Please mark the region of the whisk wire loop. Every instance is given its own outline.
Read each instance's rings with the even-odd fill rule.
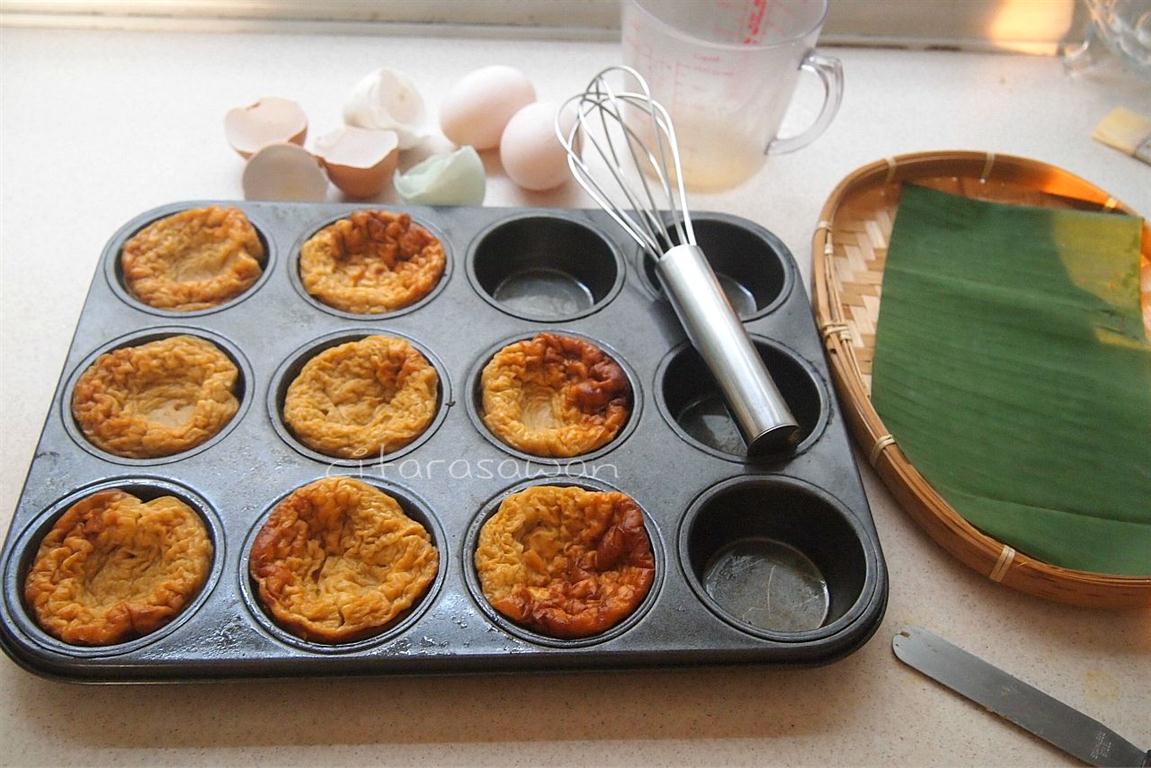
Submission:
[[[646,81],[633,68],[615,65],[599,72],[589,83],[584,92],[569,99],[557,113],[556,132],[568,155],[569,167],[580,186],[610,215],[641,248],[657,258],[673,245],[696,244],[687,204],[682,172],[673,124],[665,108],[653,99]],[[606,188],[598,179],[606,175],[593,172],[583,155],[584,148],[598,154],[613,184]],[[637,91],[617,90],[608,79],[613,73],[621,73],[635,82]],[[565,117],[574,106],[574,117],[570,129],[565,129]]]

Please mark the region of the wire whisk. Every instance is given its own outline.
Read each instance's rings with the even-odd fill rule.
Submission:
[[[688,336],[714,376],[751,455],[793,446],[799,426],[735,313],[697,242],[688,205],[673,121],[665,108],[652,98],[647,82],[633,68],[613,65],[598,73],[583,92],[567,100],[557,112],[555,130],[567,153],[569,168],[580,185],[654,262],[657,276]],[[614,88],[609,78],[617,74],[630,86]]]
[[[679,152],[673,123],[666,109],[652,98],[648,84],[638,72],[628,66],[613,66],[603,70],[594,77],[584,92],[568,99],[556,114],[556,133],[567,152],[569,168],[579,184],[627,233],[644,250],[657,256],[674,244],[696,244],[687,204]],[[615,184],[601,185],[601,175],[594,171],[583,157],[584,144],[604,161],[604,170]],[[608,78],[613,73],[621,73],[635,82],[637,90],[629,91],[614,88]],[[660,211],[669,215],[666,221],[660,216]]]

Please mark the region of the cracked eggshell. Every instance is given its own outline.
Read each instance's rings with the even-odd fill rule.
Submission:
[[[226,138],[234,150],[246,159],[261,148],[272,143],[288,142],[302,146],[306,137],[308,125],[306,115],[296,102],[286,99],[274,97],[265,97],[250,105],[229,110],[226,114],[224,124]]]
[[[339,129],[316,140],[315,151],[322,162],[332,183],[350,197],[359,198],[368,198],[376,196],[384,189],[396,167],[398,156],[398,137],[395,131],[368,130],[349,126]]]
[[[551,189],[566,182],[570,175],[566,151],[556,135],[555,121],[558,105],[553,102],[536,102],[523,107],[509,121],[502,135],[500,145],[500,158],[507,176],[522,189],[540,191]],[[575,120],[574,111],[565,110],[561,127],[568,132]]]
[[[245,199],[252,200],[306,202],[321,202],[326,200],[329,185],[320,160],[305,149],[293,143],[278,143],[265,146],[250,157],[243,172],[242,183]]]
[[[391,130],[397,134],[400,150],[410,149],[423,138],[426,119],[425,105],[422,97],[409,77],[400,71],[384,67],[366,76],[356,85],[344,106],[343,117],[346,125],[371,130]]]
[[[471,145],[480,151],[499,146],[501,136],[508,122],[515,113],[535,100],[535,89],[524,73],[510,66],[495,65],[478,69],[466,75],[453,85],[443,100],[440,111],[440,125],[445,136],[458,145]]]
[[[486,191],[486,177],[483,161],[472,146],[464,146],[454,152],[430,156],[405,172],[396,172],[393,183],[397,193],[405,203],[432,205],[481,205]]]

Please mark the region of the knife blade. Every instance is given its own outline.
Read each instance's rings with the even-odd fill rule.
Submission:
[[[1097,721],[930,632],[918,627],[906,627],[893,637],[893,651],[899,660],[956,692],[1039,737],[1089,765],[1122,768],[1148,768],[1151,764],[1151,750],[1143,751]]]

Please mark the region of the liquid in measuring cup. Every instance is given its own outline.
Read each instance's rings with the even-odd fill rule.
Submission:
[[[783,152],[801,148],[821,134],[838,110],[842,92],[842,71],[837,60],[816,54],[813,48],[826,14],[827,0],[719,0],[707,3],[690,0],[624,0],[622,30],[624,62],[641,74],[650,86],[652,97],[668,111],[675,128],[685,183],[691,189],[710,190],[731,187],[751,177],[764,165],[768,151]],[[795,91],[802,69],[817,75],[825,87],[823,107],[809,128],[792,137],[776,137]]]
[[[689,113],[672,116],[682,172],[686,186],[692,190],[705,191],[725,189],[738,185],[756,173],[766,161],[767,153],[759,140],[730,121],[716,121]],[[654,133],[650,125],[650,118],[644,114],[635,114],[629,122],[629,127],[650,147],[655,145]],[[642,163],[641,168],[650,178],[659,178],[651,164]],[[669,162],[672,183],[676,181],[674,170]]]
[[[677,120],[673,117],[680,152],[682,171],[686,184],[693,189],[703,191],[729,188],[739,184],[754,175],[766,161],[766,149],[759,140],[724,125],[698,120]]]

